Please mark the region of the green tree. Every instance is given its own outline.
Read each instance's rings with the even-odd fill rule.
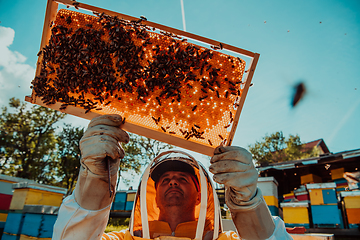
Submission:
[[[41,106],[34,105],[29,108],[26,103],[21,103],[19,99],[11,98],[9,104],[12,111],[10,112],[7,107],[2,107],[2,114],[0,118],[0,173],[34,180],[46,184],[51,184],[67,188],[69,193],[71,193],[76,182],[79,170],[81,154],[79,147],[79,143],[84,132],[84,128],[74,127],[69,124],[65,124],[61,131],[57,135],[55,131],[57,123],[67,115]],[[127,155],[120,162],[119,176],[122,177],[122,173],[129,171],[139,174],[142,166],[146,164],[162,150],[172,148],[172,146],[161,142],[134,134],[130,134],[130,142],[122,145]],[[126,182],[127,179],[121,179]]]
[[[57,135],[57,150],[56,159],[57,167],[56,176],[59,180],[57,185],[68,189],[68,195],[72,192],[78,177],[81,154],[79,147],[79,143],[84,133],[84,128],[72,127],[71,124],[65,124],[62,131]],[[119,177],[118,185],[120,181],[128,182],[130,179],[123,178],[123,173],[131,171],[135,174],[140,174],[142,166],[149,162],[153,158],[162,150],[172,148],[172,146],[152,139],[129,133],[130,137],[130,140],[128,144],[121,144],[126,154],[124,158],[120,160]]]
[[[21,103],[19,99],[11,98],[9,104],[12,111],[10,113],[7,107],[2,107],[2,113],[0,117],[0,142],[1,146],[0,157],[0,172],[4,174],[35,180],[41,183],[55,183],[54,161],[52,161],[56,142],[55,135],[56,123],[65,117],[63,113],[39,106],[27,107],[26,103]]]
[[[67,188],[67,193],[70,194],[74,187],[78,176],[80,163],[79,162],[81,155],[79,144],[80,140],[84,133],[84,128],[78,127],[72,127],[71,124],[65,124],[62,130],[57,136],[57,148],[56,159],[57,167],[56,176],[60,180],[58,185],[62,187]]]
[[[263,137],[262,141],[257,141],[254,145],[249,145],[249,150],[252,154],[254,159],[258,165],[265,165],[269,163],[283,162],[287,161],[307,158],[318,155],[316,149],[305,149],[298,135],[291,135],[286,139],[281,131]]]

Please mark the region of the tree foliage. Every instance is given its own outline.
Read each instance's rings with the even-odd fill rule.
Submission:
[[[260,165],[265,165],[269,163],[282,162],[307,158],[318,155],[316,149],[305,149],[304,144],[302,144],[299,135],[290,135],[286,139],[281,131],[274,133],[263,137],[262,141],[258,141],[254,144],[249,146],[249,150],[253,155],[253,159]]]
[[[57,167],[56,175],[59,179],[59,183],[58,185],[67,189],[68,194],[72,192],[73,188],[74,187],[78,176],[80,163],[79,162],[81,155],[79,144],[81,138],[84,132],[84,128],[71,126],[71,124],[65,124],[62,130],[57,136],[57,142],[56,157],[55,159]]]
[[[55,137],[55,124],[60,120],[64,118],[65,114],[46,108],[39,106],[34,106],[27,108],[25,103],[21,103],[19,99],[11,98],[9,104],[12,112],[8,111],[8,107],[3,107],[0,119],[0,169],[1,173],[33,180],[43,183],[53,183],[55,180],[54,164],[53,157],[54,159]]]
[[[79,143],[85,129],[81,127],[75,127],[70,124],[64,124],[60,131],[56,131],[56,125],[67,115],[57,111],[35,105],[28,107],[26,103],[21,103],[19,99],[11,98],[9,102],[10,109],[3,107],[0,119],[0,173],[23,178],[34,180],[40,183],[56,185],[68,189],[68,193],[71,193],[74,187],[78,176],[81,154],[79,147]],[[120,162],[119,176],[126,182],[122,174],[129,171],[139,175],[142,166],[146,164],[162,150],[172,148],[172,146],[148,138],[133,134],[130,134],[130,142],[122,145],[127,155]]]

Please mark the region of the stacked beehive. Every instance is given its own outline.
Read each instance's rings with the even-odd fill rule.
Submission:
[[[307,174],[302,176],[301,177],[301,184],[304,185],[302,184],[315,183],[321,183],[322,181],[321,177],[318,176],[314,174]]]
[[[308,228],[310,227],[309,206],[309,196],[305,185],[301,185],[299,188],[295,189],[291,193],[283,195],[283,201],[280,205],[283,212],[283,217],[286,227],[303,227]],[[306,179],[312,181],[312,177]]]
[[[8,175],[0,174],[0,232],[3,232],[4,227],[6,222],[10,206],[13,195],[13,190],[12,185],[15,183],[26,181],[30,183],[35,183],[35,181],[30,180],[22,178],[9,176]]]
[[[14,191],[4,229],[2,240],[47,239],[51,239],[53,226],[57,217],[56,213],[64,195],[66,193],[66,189],[44,185],[36,184],[31,184],[25,182],[13,184]]]
[[[302,227],[309,228],[310,226],[310,221],[308,207],[309,209],[309,202],[307,201],[302,201],[298,202],[284,202],[280,203],[283,213],[283,218],[286,227]]]
[[[333,181],[328,183],[321,183],[307,184],[306,186],[309,192],[311,207],[312,222],[315,227],[325,227],[338,228],[343,227],[343,224],[341,215],[341,211],[338,207],[338,202],[336,192],[336,185]]]
[[[268,206],[270,211],[273,216],[279,216],[278,192],[277,187],[278,187],[278,183],[274,177],[259,177],[258,182],[258,187],[261,191],[264,198]]]
[[[358,228],[360,225],[360,191],[358,190],[356,191],[341,191],[340,195],[345,206],[345,210],[347,222],[349,228]]]
[[[294,190],[294,194],[297,201],[309,201],[310,199],[309,200],[309,195],[305,185],[301,185],[300,187]]]
[[[7,179],[7,176],[1,175],[0,176],[0,229],[2,229],[4,228],[8,213],[12,196],[12,188],[11,186],[14,182]]]
[[[311,224],[311,220],[309,208],[310,206],[309,195],[308,191],[305,186],[306,184],[313,183],[317,183],[323,181],[320,177],[314,174],[308,174],[301,176],[301,186],[293,191],[289,193],[283,195],[283,201],[280,205],[283,212],[283,217],[286,227],[302,227],[309,228]]]
[[[133,206],[135,198],[136,192],[135,190],[130,190],[126,191],[120,191],[116,192],[116,193],[113,204],[112,205],[111,210],[116,212],[117,211],[132,211]]]
[[[283,202],[291,202],[295,201],[296,197],[295,196],[294,191],[292,191],[289,193],[283,194]]]
[[[336,184],[336,188],[337,192],[344,191],[347,189],[348,185],[348,184],[347,180],[343,177],[344,173],[344,168],[338,168],[336,169],[332,169],[331,172],[331,178]]]

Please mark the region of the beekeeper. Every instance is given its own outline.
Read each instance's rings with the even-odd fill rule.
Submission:
[[[80,142],[80,147],[82,156],[80,174],[73,194],[64,199],[59,211],[58,218],[54,226],[53,239],[110,239],[133,240],[147,239],[174,240],[195,239],[199,240],[226,239],[292,239],[286,231],[284,224],[280,218],[272,217],[257,185],[258,174],[252,162],[251,154],[243,148],[231,146],[221,146],[215,149],[209,169],[214,175],[213,179],[217,182],[225,185],[225,195],[226,203],[229,208],[239,236],[234,231],[223,231],[221,219],[220,208],[215,190],[205,168],[187,153],[179,151],[170,151],[162,153],[149,164],[142,177],[135,200],[128,230],[119,232],[103,233],[108,221],[110,209],[114,194],[110,199],[109,194],[107,161],[103,160],[108,156],[113,160],[110,165],[111,187],[114,192],[116,184],[120,159],[126,154],[119,143],[126,143],[130,140],[128,134],[120,128],[123,119],[117,115],[103,115],[92,120]]]

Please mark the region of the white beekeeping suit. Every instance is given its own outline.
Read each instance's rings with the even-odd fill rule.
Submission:
[[[271,216],[266,204],[257,185],[257,172],[252,163],[251,154],[241,147],[217,147],[211,160],[210,172],[214,173],[214,180],[225,185],[226,189],[226,202],[231,212],[237,231],[223,231],[218,200],[212,182],[207,173],[206,169],[187,153],[176,151],[169,151],[161,154],[152,161],[144,172],[135,201],[128,230],[103,234],[108,220],[111,203],[114,199],[109,197],[108,173],[105,159],[107,155],[113,159],[110,168],[112,190],[115,190],[119,160],[125,154],[118,142],[129,142],[128,134],[119,128],[122,122],[121,116],[113,115],[105,115],[92,120],[80,143],[82,154],[80,175],[74,193],[65,199],[60,209],[57,221],[54,227],[53,239],[119,239],[123,240],[158,239],[195,239],[199,240],[252,239],[293,239],[286,231],[284,224],[280,218]],[[172,166],[179,166],[171,163],[179,162],[190,166],[198,183],[198,187],[201,192],[201,200],[195,211],[196,220],[179,224],[175,231],[171,231],[167,223],[158,220],[159,212],[155,199],[156,189],[152,173],[166,162],[170,163],[163,171],[176,171],[180,169],[168,169]]]

